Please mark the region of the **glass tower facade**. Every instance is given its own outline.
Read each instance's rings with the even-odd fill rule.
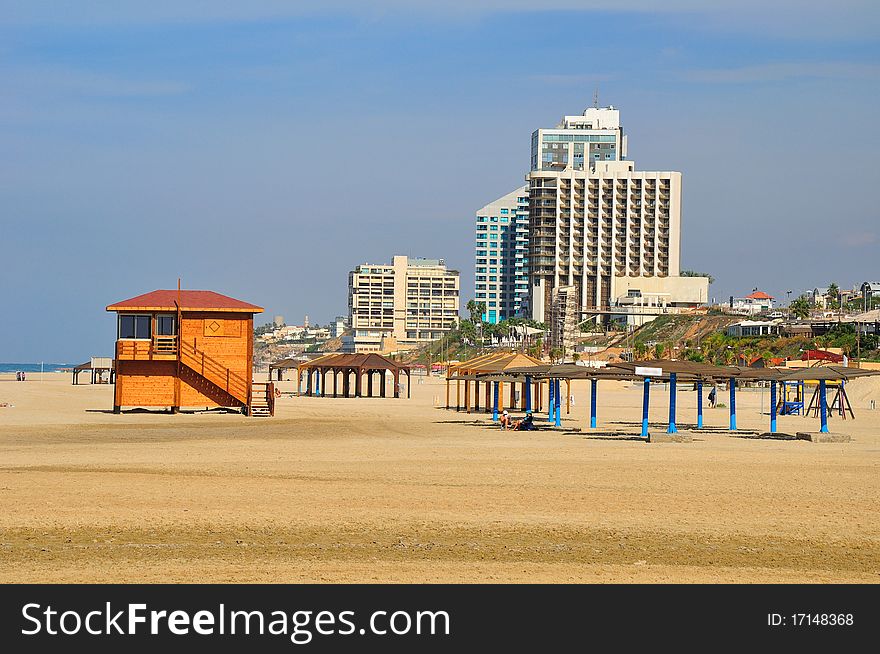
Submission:
[[[485,206],[476,213],[475,300],[486,304],[483,321],[494,324],[506,319],[526,315],[529,290],[528,242],[529,220],[528,186],[523,186]]]

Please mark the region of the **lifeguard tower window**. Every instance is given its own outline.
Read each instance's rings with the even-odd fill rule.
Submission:
[[[156,317],[156,334],[160,336],[172,336],[176,335],[176,317],[173,315],[161,315],[161,314]]]
[[[119,316],[119,322],[118,339],[142,339],[147,340],[151,339],[151,316],[147,315],[127,315],[123,314]]]

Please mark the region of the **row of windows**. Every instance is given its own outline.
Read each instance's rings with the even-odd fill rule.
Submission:
[[[543,142],[574,142],[613,143],[617,141],[617,135],[591,134],[551,134],[545,133],[543,136]]]
[[[152,338],[153,316],[147,315],[119,314],[118,319],[118,339],[139,339],[148,340]],[[176,316],[172,314],[157,314],[155,318],[155,334],[159,336],[176,336]]]

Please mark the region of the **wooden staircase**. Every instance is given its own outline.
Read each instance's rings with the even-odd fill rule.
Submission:
[[[274,383],[270,382],[252,382],[252,389],[251,398],[248,415],[256,417],[270,417],[274,415],[274,400],[275,398]]]
[[[188,383],[216,401],[221,406],[243,407],[247,416],[274,416],[275,385],[271,382],[253,382],[249,385],[246,380],[197,348],[195,343],[189,344],[181,341],[179,348],[178,355],[181,366],[181,377],[186,379]]]

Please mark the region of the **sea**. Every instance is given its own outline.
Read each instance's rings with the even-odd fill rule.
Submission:
[[[52,363],[48,362],[42,363],[0,363],[0,374],[21,371],[28,373],[39,373],[41,370],[45,372],[56,372],[64,368],[72,368],[82,362],[72,364],[68,363]]]

